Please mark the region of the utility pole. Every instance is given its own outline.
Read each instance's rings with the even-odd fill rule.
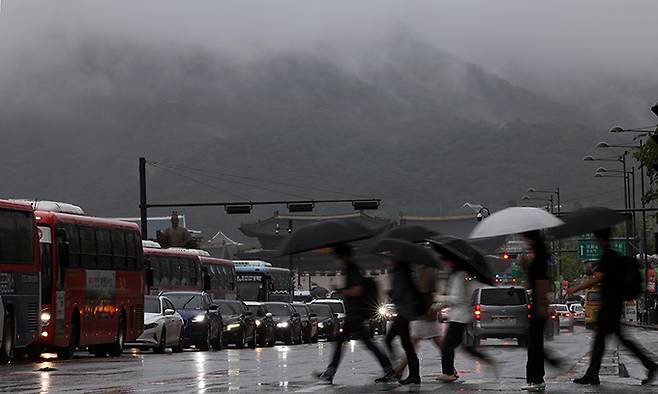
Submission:
[[[147,206],[146,183],[146,159],[143,157],[139,157],[139,176],[140,198],[140,217],[141,227],[142,239],[148,239],[147,212],[148,207]]]

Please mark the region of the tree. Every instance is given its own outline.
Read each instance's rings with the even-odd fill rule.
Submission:
[[[658,201],[658,192],[654,186],[658,180],[658,125],[654,134],[651,134],[651,137],[646,139],[641,148],[635,150],[633,155],[640,163],[644,167],[646,175],[649,180],[648,189],[645,189],[645,193],[642,197],[645,204]]]

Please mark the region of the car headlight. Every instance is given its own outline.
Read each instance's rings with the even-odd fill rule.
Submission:
[[[144,330],[148,330],[156,327],[157,325],[157,323],[148,323],[150,324],[145,324],[144,326]]]
[[[262,323],[261,320],[255,320],[255,324],[258,328]]]
[[[45,326],[49,325],[49,324],[51,320],[51,314],[49,310],[47,309],[42,310],[40,318],[40,319],[43,325]]]
[[[319,328],[323,328],[324,327],[324,323],[323,322],[319,322],[318,325]]]
[[[198,315],[193,318],[192,317],[192,322],[197,323],[199,323],[205,321],[206,317],[205,315]]]
[[[233,324],[228,324],[226,327],[227,330],[231,330],[240,328],[240,324],[238,323],[231,323]]]
[[[277,327],[280,328],[284,328],[288,327],[289,323],[287,322],[279,322],[281,323],[277,323]]]
[[[378,308],[378,314],[383,317],[386,317],[388,314],[387,308],[383,306],[382,306]]]

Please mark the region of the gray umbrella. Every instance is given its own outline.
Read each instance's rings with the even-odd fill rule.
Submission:
[[[285,240],[280,250],[281,255],[290,255],[336,245],[370,238],[383,231],[389,226],[387,225],[383,228],[371,229],[354,220],[348,219],[334,219],[315,223],[307,225],[296,230],[289,236]]]
[[[589,207],[576,210],[562,218],[564,224],[560,226],[552,228],[546,231],[547,238],[561,239],[592,232],[615,226],[624,220],[624,216],[617,212],[611,209],[603,207]]]
[[[439,260],[429,249],[417,244],[398,239],[385,238],[378,241],[371,247],[370,251],[374,254],[387,257],[399,262],[417,264],[435,267],[439,267]]]

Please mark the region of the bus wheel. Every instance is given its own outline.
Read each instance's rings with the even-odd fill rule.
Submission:
[[[41,348],[37,346],[28,346],[25,350],[25,352],[28,358],[29,359],[33,361],[37,361],[40,359],[41,355]]]
[[[14,355],[15,345],[15,327],[14,323],[13,314],[9,311],[5,311],[4,322],[2,333],[2,341],[0,345],[0,364],[7,364],[12,359]]]
[[[72,319],[71,332],[69,340],[69,345],[66,347],[58,349],[57,354],[59,359],[70,359],[75,351],[78,345],[79,341],[79,312],[75,311]]]
[[[115,342],[109,346],[109,355],[113,357],[120,356],[122,354],[125,340],[125,316],[123,311],[120,316],[119,325],[117,336]]]
[[[90,351],[94,356],[99,358],[101,357],[105,357],[108,353],[108,349],[106,345],[98,345],[90,347]]]

